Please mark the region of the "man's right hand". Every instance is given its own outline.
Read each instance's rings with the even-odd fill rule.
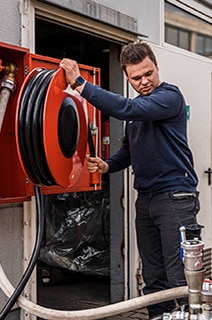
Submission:
[[[86,155],[87,164],[87,168],[89,172],[89,173],[93,173],[97,172],[101,174],[102,174],[106,173],[109,169],[109,165],[104,161],[101,158],[97,157],[90,157],[90,155]]]
[[[60,67],[64,69],[65,70],[65,74],[67,83],[71,85],[72,86],[75,82],[75,81],[80,75],[80,70],[78,64],[75,60],[67,59],[69,58],[63,58],[60,63]],[[84,87],[86,80],[82,85],[77,87],[76,90],[80,93],[81,93]]]

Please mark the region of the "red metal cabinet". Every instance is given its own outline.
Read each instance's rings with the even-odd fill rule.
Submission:
[[[49,57],[42,56],[30,53],[28,49],[10,45],[5,43],[0,43],[0,59],[3,65],[9,62],[15,63],[18,67],[18,72],[16,77],[17,83],[17,88],[15,92],[11,94],[6,110],[0,135],[0,166],[1,170],[0,185],[0,203],[24,201],[29,200],[33,193],[33,184],[39,184],[43,194],[70,192],[89,191],[95,189],[91,182],[91,177],[85,165],[84,156],[86,153],[90,153],[88,143],[88,126],[92,128],[94,145],[99,156],[101,156],[101,117],[100,112],[84,100],[75,92],[63,92],[66,86],[64,72],[59,67],[59,60]],[[23,89],[28,90],[28,80],[34,73],[38,72],[36,68],[44,68],[48,70],[55,70],[54,76],[49,85],[46,96],[44,105],[42,137],[48,166],[54,178],[55,183],[48,185],[33,180],[33,174],[31,178],[30,165],[27,169],[20,147],[20,137],[17,135],[20,130],[20,124],[18,120],[20,109],[20,103]],[[78,121],[78,131],[76,149],[73,154],[68,156],[61,151],[61,144],[58,143],[58,127],[59,123],[58,116],[61,110],[66,110],[62,114],[63,121],[69,109],[62,109],[61,106],[65,98],[69,98],[67,103],[73,103]],[[100,69],[89,66],[80,65],[82,75],[86,80],[100,85]],[[25,119],[21,118],[21,125],[25,129]],[[101,180],[95,187],[98,189],[101,188]],[[3,75],[0,71],[0,80]],[[62,136],[66,134],[62,130]],[[36,152],[36,147],[32,152]],[[65,122],[62,122],[62,127]],[[24,138],[25,130],[23,133]]]

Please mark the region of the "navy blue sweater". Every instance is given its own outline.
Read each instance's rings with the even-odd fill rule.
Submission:
[[[187,143],[186,124],[187,111],[184,99],[178,87],[164,82],[158,87],[148,96],[139,95],[133,99],[126,98],[120,95],[112,93],[87,82],[81,95],[97,108],[109,116],[122,120],[126,120],[126,129],[122,146],[119,151],[108,159],[109,169],[110,173],[122,170],[131,165],[135,176],[134,187],[141,193],[152,193],[163,192],[171,190],[195,191],[198,182],[196,174],[193,167],[193,162],[192,155]]]

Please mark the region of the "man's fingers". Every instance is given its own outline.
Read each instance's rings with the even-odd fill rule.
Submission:
[[[97,158],[93,157],[90,157],[90,155],[86,155],[86,160],[89,162],[95,162],[95,159]]]
[[[86,155],[86,158],[87,162],[97,163],[97,165],[100,161],[101,163],[101,159],[97,157],[90,157],[90,155]]]
[[[90,173],[93,173],[97,171],[102,174],[108,171],[108,164],[100,158],[98,157],[90,157],[90,155],[86,155],[87,164],[87,168]]]

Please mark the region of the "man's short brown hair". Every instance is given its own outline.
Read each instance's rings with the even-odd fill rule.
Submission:
[[[126,66],[129,64],[137,64],[141,62],[147,57],[148,57],[152,60],[155,65],[157,65],[157,61],[155,56],[152,50],[147,43],[143,42],[139,42],[135,43],[131,43],[123,47],[123,48],[120,55],[120,64],[123,70],[126,72]]]

